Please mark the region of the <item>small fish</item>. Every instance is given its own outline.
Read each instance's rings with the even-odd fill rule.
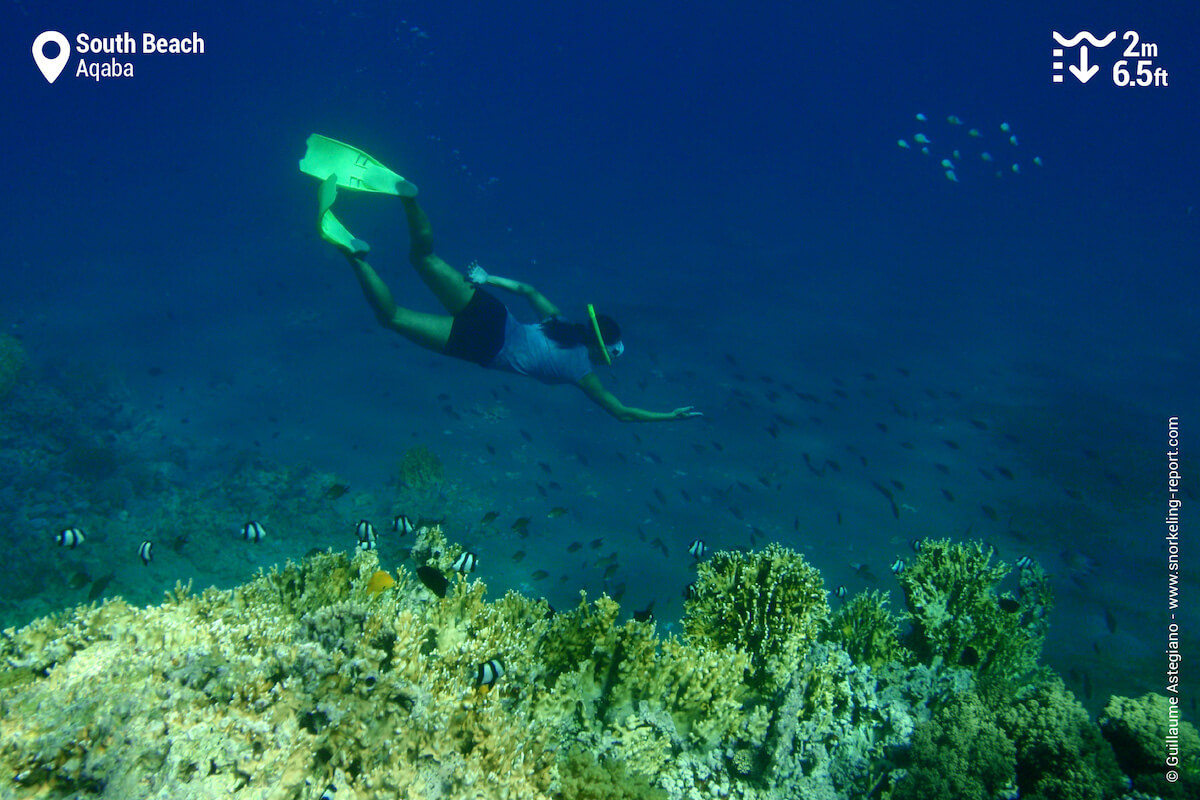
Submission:
[[[978,138],[982,136],[979,130],[975,128],[971,128],[968,132],[968,135],[973,138]]]
[[[1014,162],[1010,167],[1011,171],[1015,174],[1020,174],[1020,169],[1019,164]]]
[[[969,421],[971,425],[980,430],[988,430],[988,425],[984,421],[977,419],[972,418]]]
[[[948,439],[943,440],[945,445],[951,449],[956,450],[961,450],[960,445],[956,441]]]
[[[881,422],[877,422],[876,427],[883,433],[888,433],[889,429],[888,424]]]
[[[1001,466],[997,466],[993,469],[1004,478],[1008,480],[1014,480],[1014,475],[1012,471],[1005,467]]]
[[[683,596],[685,600],[689,600],[697,596],[697,584],[693,582],[686,585],[683,591]]]
[[[78,528],[69,528],[63,530],[55,536],[56,543],[69,549],[74,549],[86,540],[82,530]]]
[[[1105,608],[1105,619],[1107,628],[1111,634],[1115,634],[1117,631],[1117,620],[1111,609]]]
[[[1030,569],[1035,565],[1034,559],[1027,555],[1021,555],[1016,561],[1016,566],[1022,570]]]
[[[107,587],[115,577],[115,572],[111,572],[106,575],[96,580],[89,591],[88,596],[89,602],[97,599],[102,596]]]
[[[691,554],[695,560],[699,560],[703,558],[707,549],[705,544],[700,538],[692,541],[688,549],[689,554]]]
[[[531,518],[526,515],[515,520],[511,526],[511,530],[524,534],[527,533]]]
[[[1040,156],[1035,156],[1032,160],[1035,165],[1039,167],[1043,166],[1043,162]]]
[[[526,553],[524,550],[519,550],[514,552],[511,557],[514,562],[521,562],[526,555]]]
[[[918,538],[914,538],[910,540],[910,546],[913,551],[919,553],[924,545],[924,539]]]
[[[1018,141],[1017,136],[1014,134],[1009,137],[1009,141],[1010,145],[1014,146],[1018,146]]]
[[[895,501],[894,496],[891,490],[875,481],[873,479],[870,484],[886,497],[888,501],[893,514],[894,518],[899,519],[900,516],[899,509]]]
[[[85,571],[78,571],[68,580],[68,586],[72,589],[80,589],[92,582],[91,576]]]
[[[568,513],[566,508],[559,506],[558,507],[554,507],[547,513],[547,517],[551,519],[555,519],[564,515]]]
[[[925,134],[921,133],[917,133],[913,138],[916,143],[924,145],[931,143],[931,141]]]
[[[938,471],[944,474],[949,474],[951,470],[947,465],[940,463],[935,463],[934,466]]]
[[[362,519],[356,525],[356,533],[359,543],[368,542],[374,543],[376,540],[376,532],[372,524],[368,520]]]
[[[331,783],[326,786],[319,799],[320,800],[334,800],[337,790],[336,785]]]
[[[909,146],[908,142],[904,139],[897,140],[897,144],[900,148],[905,149],[910,149],[910,144]]]
[[[497,511],[487,511],[483,516],[480,521],[480,525],[485,525],[489,524],[497,519],[499,515]]]
[[[1006,122],[1002,122],[1000,125],[1000,130],[1003,132],[1010,132],[1011,126]]]
[[[603,538],[598,538],[591,541],[588,545],[593,549],[598,549],[603,546]]]
[[[566,550],[570,553],[578,552],[582,547],[582,542],[574,541],[567,546]]]
[[[399,514],[392,519],[392,531],[402,536],[412,533],[416,529],[410,518],[404,514]]]
[[[476,677],[476,683],[477,687],[490,686],[498,679],[503,676],[504,672],[503,664],[498,659],[494,658],[478,666]]]
[[[538,465],[544,472],[548,474],[552,474],[552,470],[551,466],[547,463],[543,461],[538,461]]]
[[[653,615],[652,610],[655,602],[652,600],[645,609],[641,610],[635,611],[633,615],[634,620],[640,622],[647,622],[653,620]]]
[[[146,540],[141,543],[138,548],[138,554],[141,559],[144,566],[148,565],[151,561],[153,556],[153,542]]]
[[[902,573],[906,566],[906,562],[900,558],[896,558],[890,566],[890,569],[893,574],[898,575]]]
[[[619,564],[613,563],[606,567],[603,574],[603,578],[607,580],[611,578],[618,572],[619,568]]]
[[[979,470],[980,474],[988,481],[994,481],[994,476],[987,470],[981,467]]]
[[[845,585],[839,585],[835,590],[834,595],[840,599],[844,599],[848,593],[847,589]]]
[[[534,441],[532,435],[523,429],[519,429],[520,434],[528,443]]]
[[[334,483],[328,488],[324,494],[325,499],[331,501],[336,500],[348,493],[350,488],[347,484],[341,483]]]
[[[957,116],[952,114],[947,116],[947,122],[952,125],[962,125],[963,121]]]
[[[265,537],[265,530],[261,524],[256,521],[248,521],[243,527],[242,532],[242,538],[248,541],[258,543],[262,541]]]
[[[955,171],[951,169],[946,169],[945,174],[946,178],[952,182],[959,182]]]
[[[916,121],[924,122],[927,121],[927,116],[923,113],[918,112],[915,116]]]
[[[360,540],[357,544],[357,548],[365,552],[376,550],[377,544],[376,540],[372,539],[367,539],[365,540]]]
[[[998,512],[991,506],[985,504],[981,505],[981,509],[984,514],[989,520],[994,521],[998,520]]]
[[[901,491],[905,491],[905,484],[898,480],[894,479],[890,479],[889,482],[896,490]]]
[[[423,565],[417,569],[417,576],[422,583],[439,598],[444,598],[449,584],[444,574],[437,568],[427,565]]]
[[[478,562],[477,554],[470,551],[463,551],[452,564],[452,568],[461,574],[467,574],[474,571]]]
[[[945,499],[949,502],[955,502],[955,495],[949,490],[945,488],[941,490]]]
[[[986,162],[992,162],[993,158],[991,154],[987,151],[983,151],[980,155],[981,159]]]
[[[953,162],[949,159],[942,159],[941,164],[942,167],[947,170],[953,170],[955,166]]]
[[[549,573],[544,570],[538,570],[531,574],[534,580],[542,580],[548,577]]]

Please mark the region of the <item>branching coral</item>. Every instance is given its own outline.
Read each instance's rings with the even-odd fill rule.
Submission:
[[[954,543],[947,540],[925,540],[918,556],[899,576],[913,630],[906,642],[920,662],[927,663],[938,656],[949,664],[972,668],[983,686],[1006,694],[1036,668],[1047,628],[1046,616],[1050,599],[1047,577],[1037,565],[1021,570],[1022,591],[1020,599],[998,593],[995,588],[1010,570],[1004,562],[991,563],[992,549],[980,543]]]
[[[894,661],[908,661],[912,655],[900,644],[898,623],[888,607],[889,595],[885,592],[871,591],[858,594],[834,613],[830,625],[830,636],[841,644],[856,664],[864,664],[877,668]]]
[[[686,603],[683,624],[686,641],[718,648],[733,646],[749,654],[751,662],[748,684],[769,694],[784,687],[805,651],[816,639],[828,621],[829,610],[820,573],[808,564],[800,554],[773,543],[757,553],[719,552],[700,564],[695,590]]]

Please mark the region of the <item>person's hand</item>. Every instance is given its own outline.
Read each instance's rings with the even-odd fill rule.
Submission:
[[[672,412],[672,416],[676,419],[688,419],[703,416],[703,413],[695,410],[693,406],[688,406],[684,407],[678,408]]]
[[[468,265],[466,276],[467,281],[474,286],[481,286],[486,285],[489,275],[475,260]]]

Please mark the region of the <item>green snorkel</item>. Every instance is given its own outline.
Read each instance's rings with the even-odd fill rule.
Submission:
[[[600,351],[602,354],[606,365],[611,367],[612,361],[607,346],[601,333],[599,325],[593,305],[589,303],[587,306],[587,311],[591,322],[592,328],[600,345]]]

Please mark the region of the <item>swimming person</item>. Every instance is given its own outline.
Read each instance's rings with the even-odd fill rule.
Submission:
[[[661,413],[625,405],[602,385],[593,368],[609,364],[624,351],[619,328],[611,318],[587,306],[588,322],[581,324],[564,321],[557,306],[529,284],[488,274],[478,263],[470,264],[466,276],[435,255],[430,222],[416,200],[417,187],[356,148],[315,134],[309,137],[307,154],[300,164],[301,170],[322,180],[319,196],[319,223],[323,237],[343,253],[353,268],[367,300],[381,324],[429,350],[499,370],[529,376],[548,384],[574,384],[609,414],[624,422],[676,421],[703,416],[690,405]],[[398,195],[403,206],[410,235],[410,263],[448,313],[443,315],[415,311],[397,305],[387,286],[365,259],[370,246],[351,235],[330,211],[339,187]],[[524,297],[543,321],[533,324],[519,323],[505,305],[484,287],[495,287]]]

